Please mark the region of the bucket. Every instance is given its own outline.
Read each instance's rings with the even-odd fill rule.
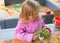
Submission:
[[[56,16],[54,18],[55,26],[60,27],[60,17]]]

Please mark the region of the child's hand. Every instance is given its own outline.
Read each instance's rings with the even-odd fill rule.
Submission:
[[[51,35],[51,30],[49,28],[45,31],[47,31],[48,35]]]
[[[34,40],[38,39],[38,35],[34,35],[32,40]]]
[[[45,29],[46,29],[47,33],[50,35],[51,35],[51,31],[50,28],[46,27],[42,28]]]

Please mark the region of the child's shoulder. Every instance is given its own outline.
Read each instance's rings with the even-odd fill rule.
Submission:
[[[21,27],[24,27],[26,25],[20,20],[19,19],[17,25]]]
[[[22,24],[23,24],[22,20],[20,19],[19,18],[17,24],[21,25]]]
[[[19,20],[18,21],[19,24],[23,24],[26,25],[28,23],[25,23],[25,21],[21,19]]]

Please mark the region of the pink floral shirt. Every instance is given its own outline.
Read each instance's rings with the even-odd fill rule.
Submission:
[[[23,22],[18,21],[18,23],[15,29],[15,37],[20,40],[28,41],[32,41],[32,40],[34,33],[35,32],[40,29],[45,25],[42,19],[36,18],[35,20],[30,22],[27,24],[21,23]]]

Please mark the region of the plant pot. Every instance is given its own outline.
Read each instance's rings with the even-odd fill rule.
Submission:
[[[54,17],[55,27],[60,28],[60,17],[56,16]]]
[[[39,40],[43,40],[45,38],[43,37],[39,37]]]

